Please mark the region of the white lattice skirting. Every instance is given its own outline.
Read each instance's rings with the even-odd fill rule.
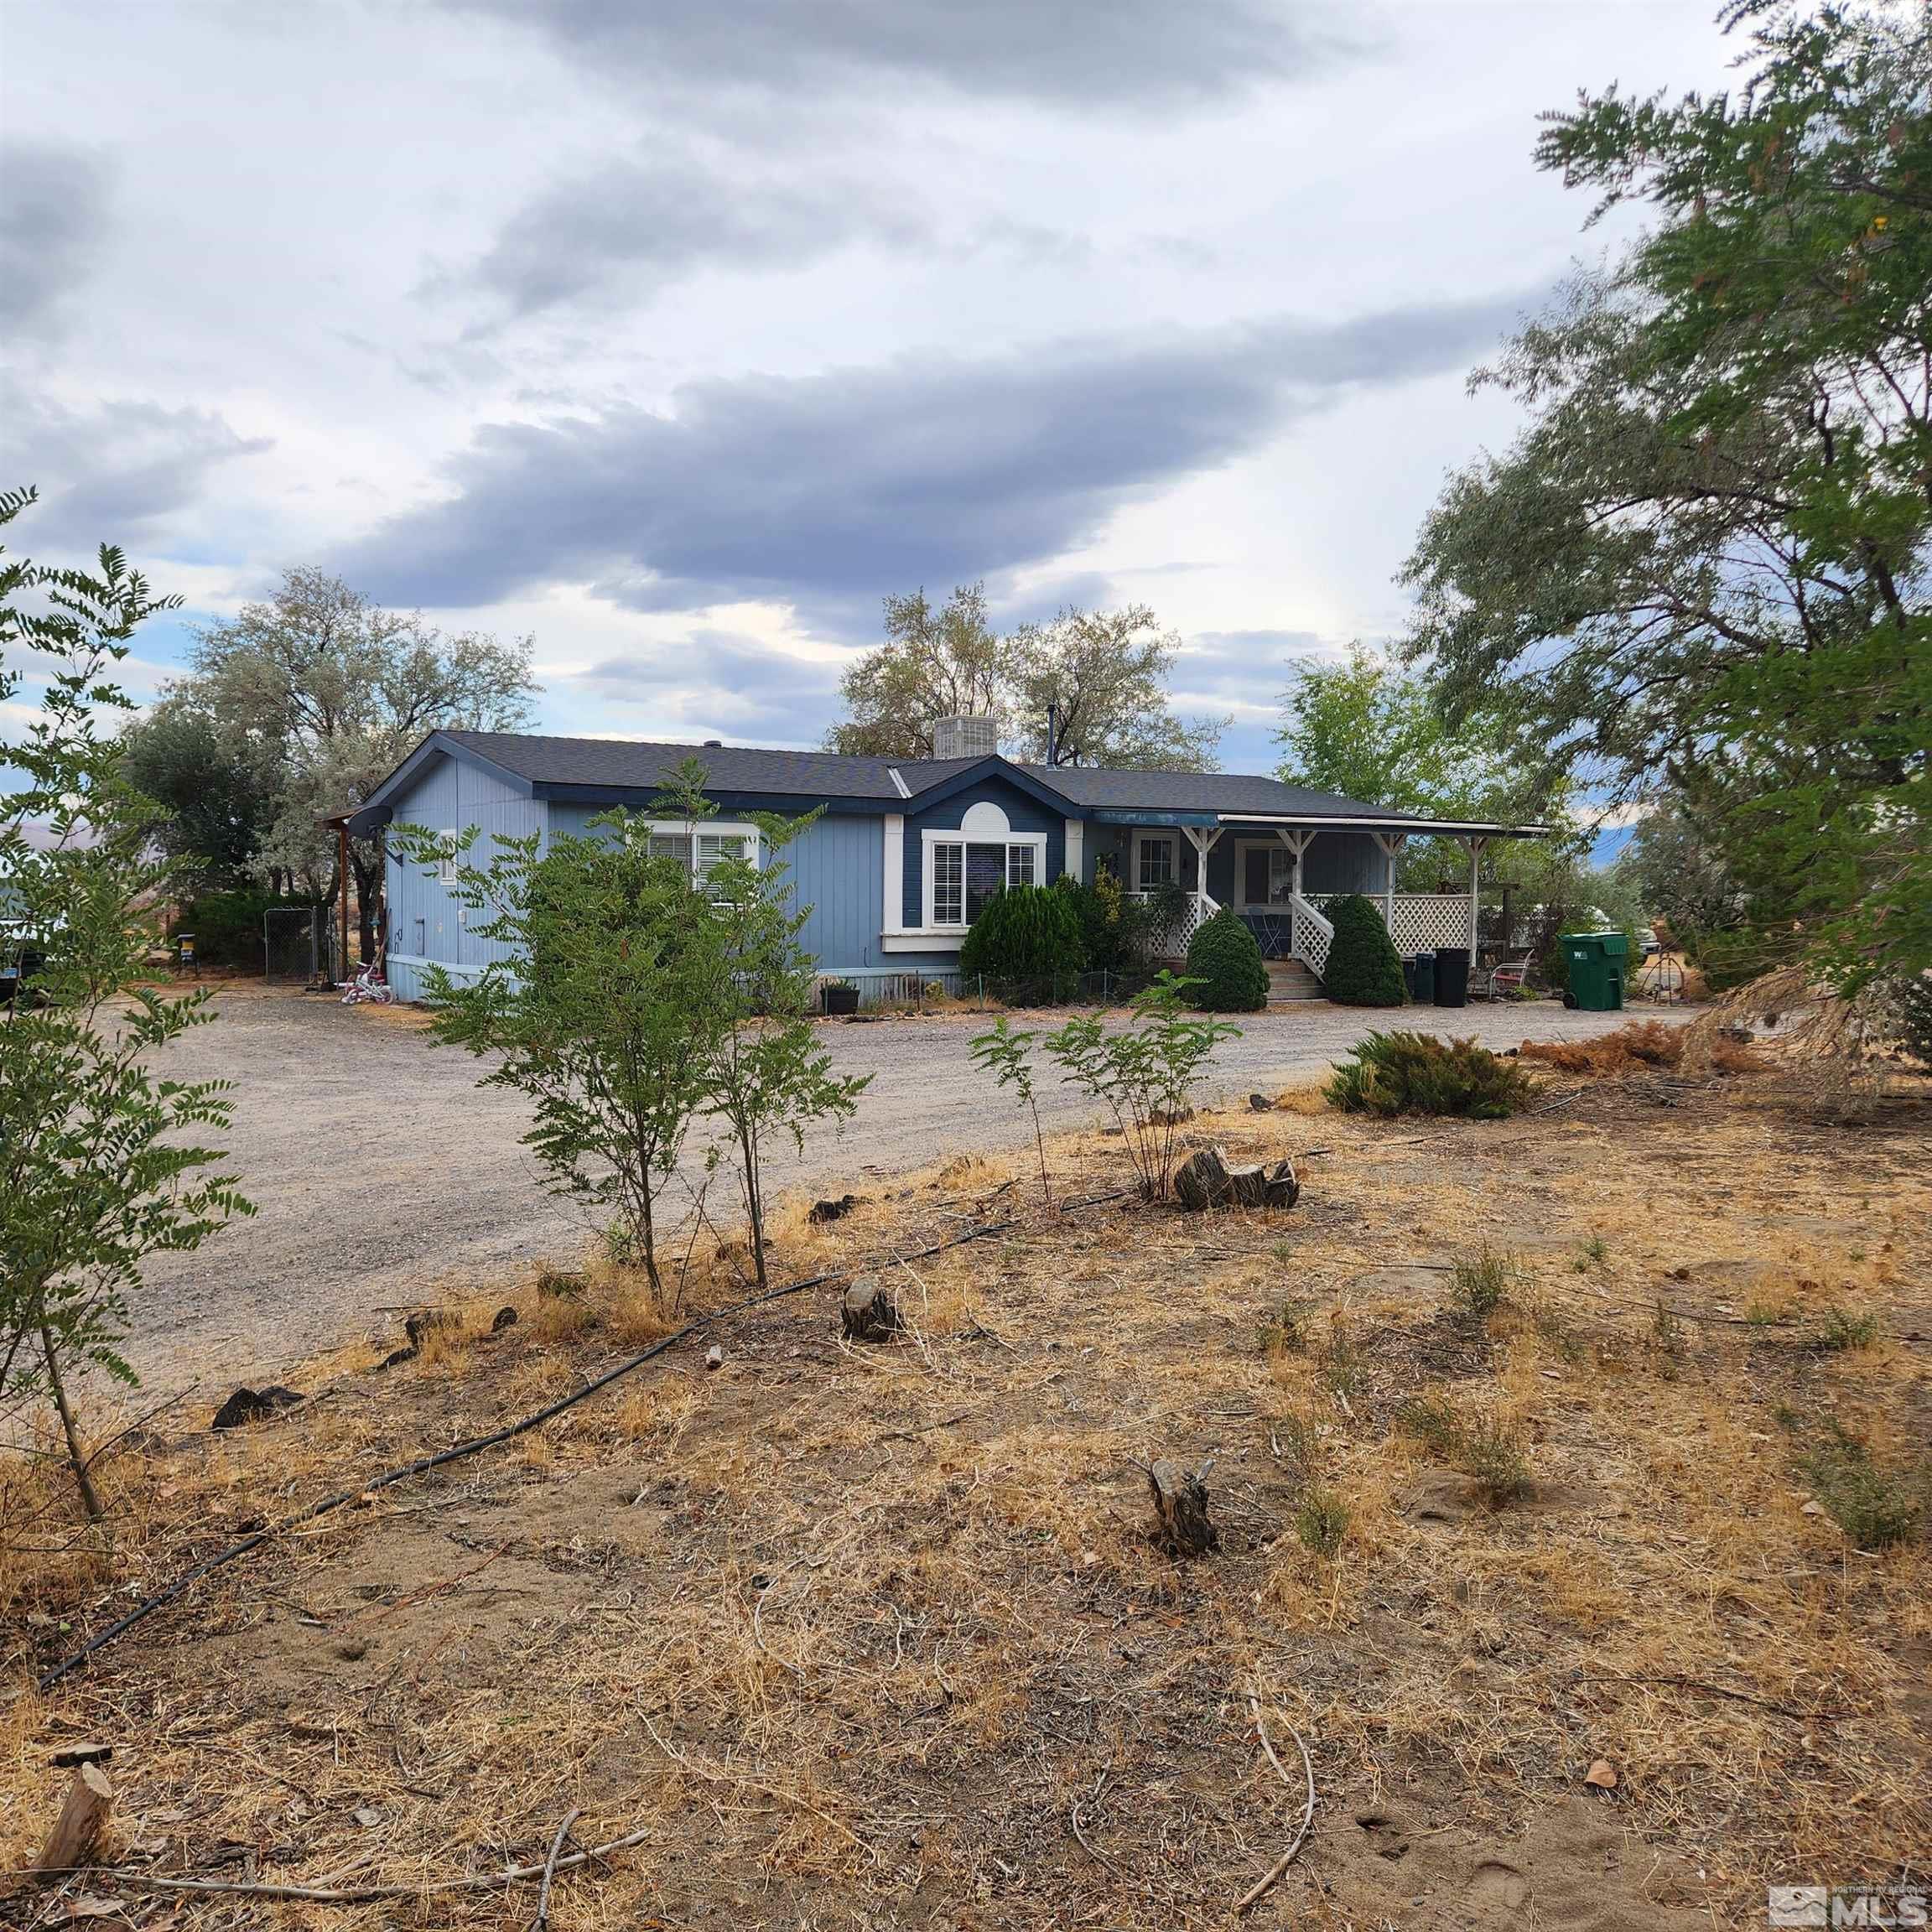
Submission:
[[[1471,937],[1469,900],[1466,895],[1395,894],[1391,916],[1388,902],[1382,895],[1363,895],[1388,921],[1391,938],[1398,953],[1407,955],[1445,947],[1467,946]],[[1324,906],[1332,901],[1333,895],[1313,902]]]

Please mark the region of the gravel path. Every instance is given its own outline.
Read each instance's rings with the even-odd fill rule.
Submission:
[[[260,1210],[194,1254],[162,1257],[149,1265],[127,1352],[152,1394],[205,1377],[210,1385],[257,1379],[383,1322],[444,1283],[468,1287],[540,1259],[568,1266],[579,1256],[589,1228],[580,1208],[546,1194],[536,1164],[520,1142],[529,1116],[520,1096],[475,1085],[479,1065],[465,1052],[433,1047],[408,1010],[345,1009],[332,1000],[247,989],[219,997],[220,1023],[191,1031],[168,1057],[174,1078],[226,1077],[236,1083],[232,1148],[243,1186]],[[953,1152],[1009,1149],[1028,1137],[1024,1117],[1000,1101],[968,1057],[976,1015],[828,1026],[823,1035],[839,1070],[874,1075],[852,1124],[774,1161],[774,1192],[807,1183],[825,1191],[863,1186],[866,1174],[914,1169]],[[1383,1016],[1312,1003],[1244,1018],[1243,1036],[1218,1049],[1215,1081],[1229,1097],[1318,1074]],[[1621,1024],[1624,1015],[1569,1012],[1548,1003],[1533,1008],[1478,1006],[1437,1020],[1431,1008],[1405,1014],[1403,1023],[1508,1046],[1525,1038],[1585,1037]],[[1049,1085],[1041,1110],[1053,1126],[1074,1127],[1093,1117],[1079,1097]]]

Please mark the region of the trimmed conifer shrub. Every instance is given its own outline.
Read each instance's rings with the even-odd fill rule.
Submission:
[[[966,934],[960,952],[961,974],[982,977],[989,982],[1074,980],[1084,967],[1080,915],[1072,895],[1036,885],[1022,885],[997,891],[988,901]]]
[[[1231,910],[1223,908],[1196,930],[1187,948],[1186,977],[1201,983],[1190,989],[1194,1005],[1207,1011],[1246,1011],[1259,1010],[1266,1005],[1270,982],[1255,937],[1244,919]]]
[[[1445,1041],[1411,1031],[1368,1034],[1339,1065],[1323,1092],[1330,1104],[1341,1110],[1392,1117],[1401,1114],[1498,1119],[1516,1112],[1533,1095],[1534,1085],[1516,1061],[1499,1057],[1469,1038]]]
[[[1350,895],[1331,902],[1325,910],[1334,932],[1322,979],[1326,995],[1336,1003],[1366,1006],[1400,1006],[1405,1003],[1406,991],[1401,963],[1380,913],[1368,899],[1359,895]]]

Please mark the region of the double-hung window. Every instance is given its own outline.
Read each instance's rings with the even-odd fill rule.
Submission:
[[[960,928],[972,925],[995,893],[1005,887],[1040,883],[1041,841],[1038,839],[984,840],[963,838],[930,840],[931,921],[935,928]]]
[[[1177,876],[1176,839],[1169,835],[1145,835],[1137,842],[1136,890],[1149,893],[1175,883]]]
[[[721,860],[756,856],[756,834],[745,831],[682,830],[654,828],[650,836],[650,851],[653,856],[676,859],[701,887]]]

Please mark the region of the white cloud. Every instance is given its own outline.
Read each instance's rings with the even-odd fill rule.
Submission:
[[[1537,117],[1587,85],[1723,85],[1727,48],[1702,12],[1666,0],[1588,8],[1530,0],[1429,0],[1364,8],[1233,0],[957,8],[947,0],[756,0],[737,10],[686,0],[449,0],[444,5],[155,6],[70,0],[8,39],[0,116],[33,175],[0,159],[30,275],[0,287],[18,316],[9,464],[30,464],[47,502],[8,533],[30,555],[121,540],[156,583],[210,615],[265,591],[288,564],[362,552],[372,575],[502,635],[535,631],[554,727],[731,725],[814,741],[844,652],[873,641],[884,593],[978,575],[1015,613],[1070,595],[1145,599],[1186,636],[1387,636],[1403,622],[1394,575],[1445,469],[1510,432],[1507,410],[1461,385],[1514,292],[1545,287],[1580,247],[1583,202],[1529,166]],[[1337,375],[1348,317],[1490,315],[1387,383],[1394,341]],[[1235,713],[1260,757],[1280,666],[1189,655],[1187,702]],[[179,623],[141,647],[158,662],[184,647]]]

